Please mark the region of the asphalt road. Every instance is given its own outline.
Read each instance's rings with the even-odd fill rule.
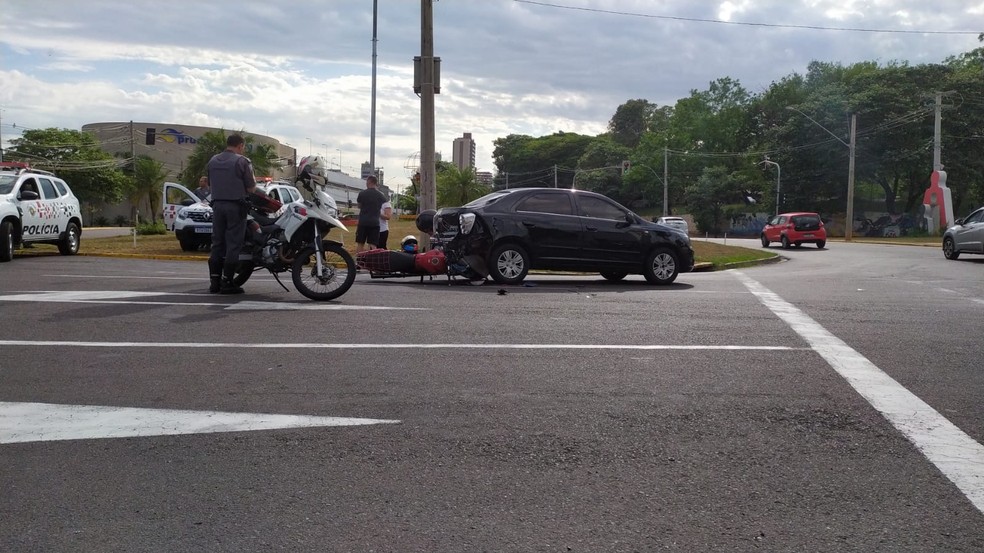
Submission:
[[[320,304],[281,289],[271,277],[253,277],[243,297],[207,295],[204,263],[77,257],[16,258],[0,270],[0,522],[0,551],[132,552],[189,551],[649,551],[984,552],[984,373],[981,360],[984,323],[984,257],[946,261],[937,248],[833,243],[825,250],[808,247],[783,252],[784,263],[725,272],[685,274],[672,287],[650,287],[639,277],[613,284],[594,277],[532,277],[526,287],[360,277],[351,291],[335,302]]]

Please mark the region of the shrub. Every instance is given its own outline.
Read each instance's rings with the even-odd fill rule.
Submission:
[[[152,223],[143,223],[136,226],[137,235],[164,235],[168,233],[163,222],[154,222]]]
[[[122,215],[118,215],[114,220],[115,225],[118,226],[122,227],[126,226],[130,226],[130,222],[127,218]]]
[[[105,227],[109,226],[110,222],[108,218],[104,216],[98,216],[93,222],[94,226],[101,227]]]

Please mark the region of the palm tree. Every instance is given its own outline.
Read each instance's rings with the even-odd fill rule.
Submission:
[[[171,171],[164,169],[163,163],[146,156],[140,156],[135,161],[133,178],[135,186],[129,199],[135,207],[139,205],[143,198],[147,199],[150,208],[151,220],[156,223],[159,209],[159,201],[161,197],[161,188]]]
[[[453,165],[449,165],[437,174],[437,207],[454,206],[461,206],[490,192],[490,187],[479,182],[474,170],[470,168],[461,169]]]
[[[279,168],[279,157],[273,144],[256,144],[251,147],[253,136],[246,136],[247,150],[245,155],[250,158],[254,169],[254,173],[258,176],[271,176],[272,169]]]
[[[190,188],[196,187],[200,177],[205,175],[208,162],[215,155],[226,149],[226,140],[228,135],[224,129],[216,131],[207,132],[198,139],[194,150],[180,176],[181,182]],[[252,162],[255,176],[269,176],[272,169],[277,168],[279,159],[274,146],[270,144],[255,144],[254,137],[243,130],[235,132],[244,137],[246,144],[246,155]]]
[[[205,175],[208,162],[213,156],[225,150],[227,136],[225,130],[207,132],[198,139],[193,151],[180,175],[180,181],[186,186],[192,189],[196,188],[200,178]]]

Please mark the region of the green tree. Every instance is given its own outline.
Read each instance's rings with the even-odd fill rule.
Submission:
[[[623,194],[623,178],[621,172],[621,161],[629,159],[630,149],[617,143],[608,136],[602,136],[592,142],[578,161],[576,179],[573,183],[576,188],[598,192],[627,205],[634,199]]]
[[[474,170],[470,168],[460,169],[456,166],[451,165],[438,172],[436,176],[437,196],[437,207],[461,206],[490,192],[490,188],[478,181]]]
[[[730,173],[726,167],[718,165],[706,168],[696,183],[692,184],[686,188],[686,199],[699,231],[707,232],[717,235],[721,234],[726,224],[726,218],[731,212],[744,210],[744,200],[743,195],[746,184],[745,179],[737,174]]]
[[[577,167],[578,161],[587,149],[598,137],[559,132],[554,134],[537,138],[524,135],[511,135],[494,141],[493,157],[497,172],[494,184],[496,188],[542,186],[553,187],[556,178],[557,186],[569,188],[574,176],[573,168]]]
[[[47,128],[25,131],[21,138],[11,140],[12,147],[4,151],[5,161],[24,161],[37,168],[52,171],[69,183],[73,192],[82,203],[115,203],[121,201],[131,186],[129,179],[119,168],[124,162],[101,150],[93,135],[69,129]]]
[[[658,107],[644,99],[635,99],[628,101],[617,108],[615,113],[609,122],[608,129],[612,139],[616,143],[631,148],[637,147],[643,134],[650,129],[657,112]]]
[[[164,169],[163,163],[146,156],[139,156],[134,163],[134,173],[133,177],[134,187],[129,199],[136,210],[144,198],[148,203],[152,222],[156,223],[160,205],[162,185],[171,171]]]
[[[185,168],[180,174],[180,182],[191,188],[195,188],[201,176],[205,176],[208,162],[215,155],[225,150],[228,133],[223,129],[207,132],[198,139],[194,150],[188,159]],[[245,156],[251,159],[255,176],[268,176],[277,165],[278,157],[274,147],[268,144],[256,144],[254,136],[241,129],[234,134],[241,134],[245,140],[246,144]]]
[[[254,169],[254,173],[258,176],[271,176],[274,169],[279,168],[279,158],[275,146],[265,143],[254,144],[251,136],[247,138],[247,150],[245,155],[250,158]]]

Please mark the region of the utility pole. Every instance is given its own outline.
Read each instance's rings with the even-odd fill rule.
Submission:
[[[421,57],[420,61],[421,135],[421,153],[419,170],[421,177],[420,185],[421,189],[421,210],[431,210],[436,209],[435,122],[435,79],[433,33],[433,0],[421,0]]]
[[[941,120],[942,98],[942,93],[937,92],[935,96],[935,112],[934,135],[933,166],[933,170],[937,171],[941,170]]]
[[[133,126],[133,122],[131,119],[129,123],[130,145],[130,160],[131,168],[135,170],[135,148]]]
[[[856,114],[852,114],[850,126],[849,159],[849,164],[847,208],[845,232],[845,241],[851,241],[853,237],[853,224],[855,176],[856,129]]]
[[[668,216],[668,147],[664,145],[664,167],[663,190],[663,215],[664,217]]]
[[[956,93],[953,90],[946,92],[935,92],[935,99],[934,143],[933,156],[933,171],[941,171],[943,167],[941,161],[941,123],[942,101],[943,97]]]
[[[775,214],[778,215],[780,210],[781,197],[780,193],[781,179],[781,166],[777,163],[772,161],[766,156],[762,163],[767,166],[771,165],[777,167],[776,190],[776,199]]]
[[[376,112],[377,61],[377,4],[378,0],[373,0],[372,48],[371,111],[370,152],[370,174],[376,177],[375,152]]]

